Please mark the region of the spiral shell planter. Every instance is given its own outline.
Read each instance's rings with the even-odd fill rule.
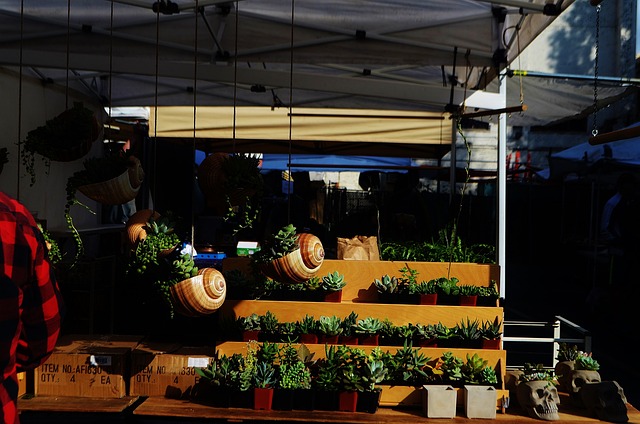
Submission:
[[[151,219],[156,220],[160,218],[160,214],[150,209],[143,209],[136,212],[129,217],[125,226],[127,237],[127,241],[130,248],[134,248],[137,244],[146,238],[147,233],[144,227]]]
[[[106,205],[118,205],[126,203],[134,199],[138,193],[144,177],[144,173],[140,162],[136,157],[131,157],[131,163],[128,169],[117,177],[111,179],[103,182],[88,184],[78,187],[78,191],[82,193],[87,197],[93,200]]]
[[[189,317],[196,317],[209,315],[215,312],[221,307],[225,300],[226,296],[226,284],[222,273],[214,268],[205,268],[199,270],[198,275],[181,281],[170,288],[171,300],[175,311],[180,314]]]
[[[297,235],[300,248],[282,257],[260,266],[262,272],[268,277],[276,281],[284,283],[295,284],[303,283],[313,277],[317,274],[324,260],[324,250],[321,241],[317,236],[307,233],[302,233]]]

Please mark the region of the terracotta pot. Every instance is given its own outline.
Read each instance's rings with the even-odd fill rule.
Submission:
[[[274,388],[254,388],[253,391],[254,398],[253,403],[253,409],[258,410],[265,410],[269,411],[272,410],[274,392]]]
[[[436,305],[438,297],[437,293],[435,294],[419,294],[418,303],[418,304],[423,305]]]
[[[301,334],[300,337],[300,343],[309,344],[317,344],[318,342],[318,336],[315,334]]]
[[[217,311],[224,302],[226,294],[226,286],[224,278],[221,272],[214,268],[205,268],[199,270],[198,275],[182,281],[171,287],[170,291],[172,302],[176,311],[182,315],[192,317],[204,316],[209,315]]]
[[[376,335],[360,335],[358,338],[358,343],[359,345],[368,346],[378,346],[379,342],[379,335],[375,334]]]
[[[339,291],[327,292],[324,297],[324,301],[327,302],[340,303],[342,300],[342,290],[337,290]]]
[[[475,295],[468,296],[466,295],[460,295],[459,298],[459,305],[462,306],[476,306],[477,302],[477,296]]]
[[[299,249],[284,256],[276,259],[268,263],[260,265],[261,271],[268,277],[276,281],[284,283],[297,284],[307,281],[316,275],[322,265],[324,258],[324,250],[321,242],[319,238],[309,233],[302,233],[298,235]]]
[[[502,339],[499,338],[495,339],[482,339],[482,344],[481,348],[484,349],[490,349],[499,350],[501,345],[501,340]]]
[[[358,391],[341,391],[338,395],[338,410],[345,412],[356,412],[358,400]]]
[[[260,331],[258,330],[246,330],[242,331],[242,341],[246,342],[251,341],[253,340],[258,341],[260,337]]]

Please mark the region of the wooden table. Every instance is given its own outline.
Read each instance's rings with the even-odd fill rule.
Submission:
[[[39,423],[112,423],[116,422],[137,423],[248,422],[262,421],[267,422],[287,422],[365,424],[381,423],[392,424],[439,423],[447,422],[462,423],[487,423],[493,420],[467,419],[460,414],[453,419],[429,419],[423,416],[419,409],[381,407],[375,414],[320,411],[263,411],[241,408],[217,408],[184,400],[169,399],[164,397],[105,399],[62,397],[46,397],[42,396],[29,399],[20,399],[18,405],[21,412],[22,424]],[[566,402],[559,406],[560,420],[553,423],[560,424],[603,423],[596,418],[585,416],[586,410],[574,408]],[[507,408],[505,414],[497,413],[495,421],[505,423],[540,423],[544,421],[528,417],[520,408]],[[628,424],[640,424],[640,412],[628,403]]]

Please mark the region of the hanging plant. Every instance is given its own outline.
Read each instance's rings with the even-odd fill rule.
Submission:
[[[67,196],[64,213],[67,226],[71,232],[76,246],[76,252],[71,267],[75,264],[84,253],[83,243],[81,237],[74,224],[70,212],[73,205],[80,205],[95,215],[91,208],[79,201],[76,196],[78,190],[91,199],[104,204],[116,205],[126,203],[134,199],[138,192],[144,176],[139,159],[128,153],[124,152],[118,154],[97,158],[89,158],[83,162],[84,169],[77,171],[67,179],[66,192]]]
[[[79,159],[88,153],[92,144],[98,137],[100,130],[100,126],[93,112],[85,107],[82,102],[75,102],[73,108],[66,110],[52,119],[48,120],[46,124],[28,132],[27,136],[22,145],[22,162],[31,178],[30,185],[34,185],[36,181],[35,170],[35,154],[41,155],[48,171],[51,161],[67,162]]]
[[[228,221],[234,224],[233,231],[234,235],[242,230],[251,228],[260,215],[264,184],[260,169],[260,158],[254,155],[241,153],[232,155],[221,153],[215,153],[208,156],[200,165],[198,169],[198,182],[210,205]]]

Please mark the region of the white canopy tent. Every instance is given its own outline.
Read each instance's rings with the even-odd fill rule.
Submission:
[[[413,145],[424,154],[428,145],[444,146],[452,142],[452,128],[445,128],[451,113],[494,111],[509,106],[505,86],[494,81],[527,45],[571,4],[573,0],[415,0],[360,1],[260,0],[227,1],[223,0],[21,0],[0,0],[1,66],[43,82],[83,92],[103,106],[147,106],[160,116],[160,107],[181,106],[192,112],[190,138],[194,138],[199,107],[259,107],[296,113],[299,108],[315,108],[330,114],[332,109],[416,112],[440,115],[440,137],[416,135],[403,120],[405,139],[377,143],[378,154],[392,156],[393,150]],[[370,141],[329,140],[327,135],[315,135],[304,141],[317,147],[348,153],[372,154]],[[499,221],[504,222],[504,169],[499,166]],[[247,143],[241,151],[256,151],[256,145],[267,145],[259,131],[243,141]],[[503,114],[498,130],[499,159],[504,156],[506,126]],[[226,122],[226,135],[219,139],[208,139],[212,144],[238,141]],[[499,263],[504,264],[504,227],[498,240]],[[29,108],[29,99],[22,99],[21,108]],[[272,143],[294,141],[280,138]],[[294,119],[288,123],[294,133]],[[334,120],[323,125],[334,126]]]

